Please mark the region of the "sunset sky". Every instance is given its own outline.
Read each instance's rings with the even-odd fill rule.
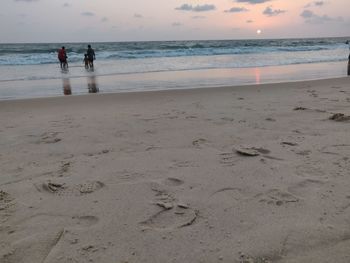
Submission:
[[[1,43],[25,42],[39,42],[120,41],[157,40],[229,39],[276,38],[345,36],[350,36],[350,0],[318,0],[314,1],[304,0],[202,0],[87,0],[1,0],[0,21]]]

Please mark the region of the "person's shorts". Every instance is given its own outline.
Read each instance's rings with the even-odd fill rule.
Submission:
[[[60,63],[66,63],[68,61],[65,59],[59,59]]]

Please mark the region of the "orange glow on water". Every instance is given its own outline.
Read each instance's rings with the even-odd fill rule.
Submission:
[[[256,84],[260,84],[261,82],[261,73],[260,68],[254,68],[255,78],[255,82]]]

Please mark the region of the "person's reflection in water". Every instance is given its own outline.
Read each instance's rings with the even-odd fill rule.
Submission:
[[[68,68],[62,68],[61,70],[62,76],[63,90],[63,94],[66,95],[71,95],[72,93],[71,85],[70,84],[70,80],[68,76],[66,74],[70,73],[69,72]]]
[[[99,89],[96,81],[96,77],[92,72],[91,75],[88,76],[88,92],[91,93],[98,93],[99,91]],[[90,71],[93,72],[93,71],[94,70]]]
[[[63,91],[64,95],[71,95],[72,93],[70,82],[70,79],[68,78],[64,78],[62,79],[63,83]]]

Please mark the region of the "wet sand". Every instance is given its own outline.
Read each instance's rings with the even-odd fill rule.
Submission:
[[[105,67],[97,65],[94,71],[84,69],[80,66],[71,66],[66,72],[56,68],[49,68],[45,70],[41,70],[37,66],[16,69],[16,72],[30,70],[30,72],[36,72],[40,75],[27,79],[21,79],[4,81],[0,80],[0,100],[50,97],[54,97],[66,95],[84,95],[91,92],[91,84],[98,87],[98,91],[102,93],[139,92],[148,91],[169,90],[236,86],[303,81],[318,79],[335,78],[346,76],[347,64],[346,60],[341,62],[317,63],[248,68],[207,69],[197,70],[167,71],[125,74],[104,74]],[[0,72],[0,76],[7,76],[8,72]]]
[[[111,94],[96,94],[50,98],[4,101],[0,101],[0,263],[74,262],[140,262],[144,263],[189,262],[265,263],[269,262],[342,263],[350,262],[350,138],[350,77],[329,80],[237,87]]]

